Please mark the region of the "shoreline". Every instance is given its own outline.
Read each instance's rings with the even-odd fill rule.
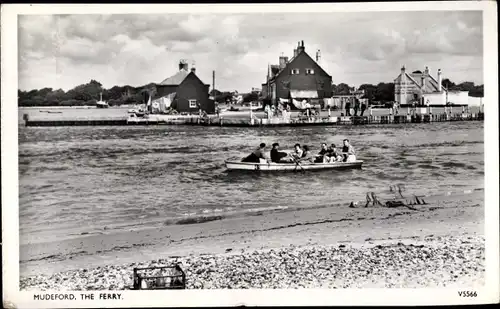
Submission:
[[[133,265],[147,265],[150,260],[171,263],[177,259],[185,260],[184,270],[189,274],[197,269],[197,264],[189,264],[190,259],[201,259],[222,256],[221,264],[231,260],[229,256],[252,256],[268,250],[284,250],[288,252],[290,248],[309,248],[313,251],[323,247],[333,247],[343,244],[353,248],[351,253],[357,256],[369,251],[355,248],[377,244],[387,244],[401,241],[410,243],[404,251],[410,256],[420,253],[410,246],[424,241],[426,247],[432,242],[436,247],[443,247],[438,255],[444,258],[447,245],[452,255],[462,256],[462,248],[448,246],[451,238],[466,243],[471,236],[475,248],[484,248],[484,192],[479,191],[466,194],[427,200],[428,205],[418,205],[419,212],[403,208],[371,207],[367,208],[331,207],[285,212],[208,222],[190,225],[175,225],[118,234],[92,236],[54,243],[22,246],[21,253],[22,260],[20,265],[21,283],[24,288],[38,288],[46,282],[51,285],[48,289],[59,289],[76,288],[69,282],[76,276],[85,272],[90,279],[117,277],[116,270],[125,278],[131,274]],[[477,263],[471,268],[484,269],[484,251],[477,254],[482,256],[483,262],[463,256],[464,263]],[[262,260],[276,261],[263,253]],[[336,250],[324,249],[324,254],[331,254]],[[102,283],[99,289],[107,289],[111,287]],[[232,267],[228,267],[225,272],[231,272]],[[227,286],[239,286],[233,282]],[[124,284],[113,287],[118,290]],[[85,290],[90,287],[79,286]],[[476,276],[474,280],[483,280]],[[206,287],[211,285],[203,281]],[[192,273],[188,278],[194,278]]]

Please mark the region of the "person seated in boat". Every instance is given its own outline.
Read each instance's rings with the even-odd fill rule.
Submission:
[[[350,143],[348,139],[344,139],[343,142],[342,155],[343,153],[343,162],[351,162],[356,161],[356,154],[354,148]]]
[[[327,145],[326,143],[322,143],[321,146],[321,148],[318,154],[316,157],[314,162],[317,163],[324,163],[328,162],[328,156],[327,158],[328,150]]]
[[[250,155],[243,159],[242,162],[247,162],[258,163],[262,162],[259,160],[263,159],[267,161],[269,160],[264,156],[264,154],[266,145],[265,143],[261,143],[257,149],[253,151]]]
[[[297,162],[314,163],[315,159],[315,158],[314,154],[313,156],[308,146],[304,145],[303,148],[302,158],[297,159]]]
[[[278,143],[274,143],[272,146],[272,149],[270,153],[271,161],[275,163],[281,163],[288,162],[290,161],[285,159],[288,155],[287,153],[279,151],[279,145]]]
[[[338,151],[335,144],[332,143],[330,147],[328,148],[327,159],[329,163],[339,162],[343,161],[343,157]]]
[[[298,143],[294,145],[294,152],[290,154],[291,158],[296,160],[302,158],[303,152],[303,151],[300,144],[298,144]]]

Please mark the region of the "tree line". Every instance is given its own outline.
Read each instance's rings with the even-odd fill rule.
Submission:
[[[18,106],[90,106],[95,105],[100,98],[102,92],[102,100],[107,101],[110,106],[117,106],[127,104],[142,104],[146,102],[150,95],[156,94],[156,85],[152,83],[139,87],[135,87],[127,85],[123,86],[114,86],[109,89],[103,88],[101,83],[93,79],[88,83],[79,85],[74,88],[67,91],[60,89],[45,88],[26,91],[18,90]],[[361,85],[357,90],[364,90],[364,97],[372,101],[379,101],[383,102],[394,101],[394,83],[380,83],[376,85],[368,84]],[[448,79],[443,79],[442,85],[452,91],[458,90],[463,91],[469,91],[469,96],[476,97],[484,97],[484,85],[476,85],[472,82],[464,82],[457,84]],[[349,95],[354,88],[345,83],[332,84],[332,95]],[[235,92],[222,92],[218,90],[211,90],[210,95],[214,95],[217,102],[222,103],[230,101],[235,96]],[[259,95],[253,92],[242,94],[244,102],[255,101],[259,99]]]
[[[80,85],[66,92],[60,88],[56,90],[49,88],[36,89],[29,91],[18,90],[18,106],[90,106],[95,105],[100,98],[101,92],[103,101],[107,101],[110,106],[116,106],[126,104],[142,104],[148,99],[150,94],[154,94],[156,90],[155,84],[153,83],[139,87],[133,87],[128,85],[124,86],[115,86],[109,89],[103,88],[101,83],[95,80],[92,80],[88,83]]]

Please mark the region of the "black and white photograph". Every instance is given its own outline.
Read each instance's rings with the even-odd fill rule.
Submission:
[[[4,256],[12,256],[3,275],[17,296],[4,297],[9,307],[124,306],[134,298],[134,303],[146,307],[155,296],[164,305],[181,290],[224,292],[227,304],[265,304],[266,297],[231,298],[230,293],[260,291],[269,295],[303,295],[294,304],[305,304],[308,291],[322,293],[356,290],[357,304],[390,291],[444,289],[449,304],[498,302],[498,66],[496,2],[448,2],[280,4],[210,5],[131,5],[120,11],[118,5],[2,5],[2,209]],[[214,305],[213,301],[198,299],[197,305]],[[282,297],[283,304],[293,304],[292,298]],[[387,294],[380,304],[397,294]],[[371,291],[363,301],[363,291]],[[346,301],[340,298],[325,303]]]

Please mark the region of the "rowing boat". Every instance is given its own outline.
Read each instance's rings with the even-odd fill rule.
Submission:
[[[358,160],[351,162],[318,163],[308,163],[304,162],[300,163],[261,163],[243,162],[226,160],[225,163],[227,170],[244,170],[267,171],[292,171],[315,170],[338,169],[357,169],[361,168],[363,162],[362,160]]]

